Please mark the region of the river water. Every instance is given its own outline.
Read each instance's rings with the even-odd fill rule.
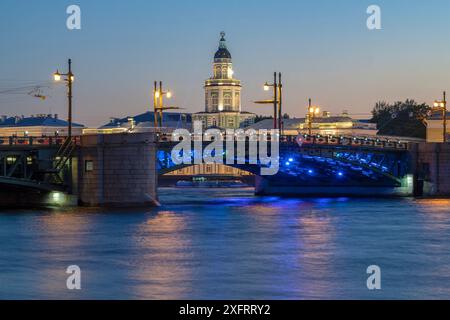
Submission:
[[[49,210],[0,210],[0,298],[5,299],[310,299],[450,299],[450,200],[380,199],[283,199],[276,197],[254,197],[252,189],[160,189],[161,208],[146,210],[105,210],[95,209]],[[66,267],[77,264],[81,269],[81,290],[69,291],[66,286]],[[367,275],[366,270],[371,264],[381,267],[381,290],[369,291],[366,285]]]

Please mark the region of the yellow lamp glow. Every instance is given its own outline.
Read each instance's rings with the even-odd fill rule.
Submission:
[[[155,95],[155,98],[159,98],[160,96],[160,92],[158,91],[156,91],[154,95]]]
[[[57,72],[55,73],[54,74],[54,80],[56,81],[60,81],[61,79],[61,75]]]
[[[169,98],[169,100],[172,96],[172,94],[169,90],[167,93],[167,98]]]
[[[266,83],[264,86],[264,91],[269,91],[269,89],[270,89],[268,84]]]

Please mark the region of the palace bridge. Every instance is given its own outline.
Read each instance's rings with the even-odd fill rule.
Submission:
[[[158,175],[181,169],[190,164],[176,165],[171,160],[171,152],[176,143],[171,141],[171,135],[146,132],[142,133],[94,134],[67,139],[56,137],[49,138],[15,137],[0,138],[0,206],[13,205],[62,205],[119,206],[154,205],[158,203]],[[279,172],[272,176],[260,176],[262,164],[250,162],[247,152],[245,159],[237,159],[232,166],[256,174],[255,194],[263,195],[296,196],[300,197],[313,196],[450,196],[450,145],[380,138],[316,136],[279,136]],[[248,151],[250,141],[243,141]],[[235,148],[240,141],[233,139]],[[272,144],[270,136],[265,143]],[[211,142],[202,142],[205,146]]]

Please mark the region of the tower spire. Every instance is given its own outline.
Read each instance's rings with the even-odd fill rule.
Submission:
[[[223,30],[220,34],[221,38],[220,40],[219,49],[225,49],[227,48],[226,43],[225,36],[226,34]]]

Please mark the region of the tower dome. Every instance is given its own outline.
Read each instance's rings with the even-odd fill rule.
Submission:
[[[215,54],[214,58],[215,60],[222,59],[231,59],[232,58],[230,53],[227,48],[226,43],[225,36],[225,32],[221,32],[221,37],[218,50]]]

